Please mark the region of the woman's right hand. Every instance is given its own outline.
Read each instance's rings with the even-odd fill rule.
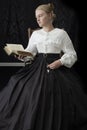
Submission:
[[[25,60],[23,60],[25,56],[21,55],[15,55],[13,56],[19,60],[23,61]]]

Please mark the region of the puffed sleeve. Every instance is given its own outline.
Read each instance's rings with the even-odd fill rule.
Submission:
[[[30,52],[34,55],[36,55],[37,51],[36,45],[35,42],[36,36],[36,32],[33,32],[30,38],[29,39],[28,45],[26,49],[24,50]]]
[[[69,36],[66,31],[63,31],[62,38],[63,36],[62,43],[62,50],[64,53],[60,60],[63,65],[69,68],[73,66],[73,65],[77,60],[77,55],[72,43],[72,42]]]

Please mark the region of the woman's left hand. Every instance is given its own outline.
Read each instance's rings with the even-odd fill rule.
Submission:
[[[52,63],[47,65],[47,68],[54,69],[56,69],[60,67],[61,65],[62,67],[62,64],[60,60],[57,60],[53,62]]]

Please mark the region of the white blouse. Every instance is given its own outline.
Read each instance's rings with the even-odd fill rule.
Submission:
[[[60,53],[62,50],[64,54],[60,59],[61,63],[65,66],[68,67],[72,67],[72,65],[76,62],[77,58],[77,55],[75,50],[74,49],[72,42],[67,33],[67,32],[62,29],[54,28],[56,29],[51,30],[53,31],[47,32],[42,29],[34,31],[31,36],[29,40],[29,42],[27,48],[25,50],[30,52],[34,54],[35,56],[37,52],[38,53]]]

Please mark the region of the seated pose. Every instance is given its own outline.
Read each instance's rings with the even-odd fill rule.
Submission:
[[[71,40],[66,32],[62,29],[54,28],[53,24],[54,18],[55,20],[54,8],[52,4],[44,4],[37,7],[35,11],[35,16],[40,29],[33,32],[31,36],[27,48],[24,50],[30,52],[34,55],[34,60],[21,69],[14,75],[10,79],[5,87],[0,93],[0,130],[78,130],[76,129],[83,130],[87,130],[87,95],[83,91],[82,87],[83,87],[79,77],[77,73],[72,69],[71,69],[77,60],[77,55]],[[61,51],[64,53],[60,56]]]

